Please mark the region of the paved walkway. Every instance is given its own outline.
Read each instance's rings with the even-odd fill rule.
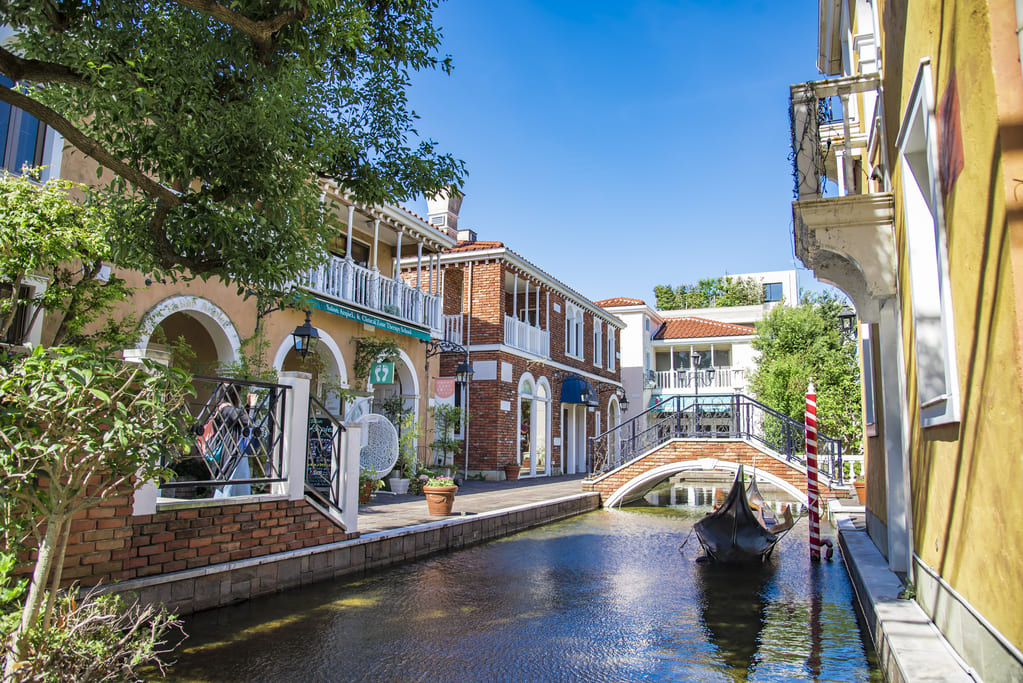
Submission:
[[[452,516],[471,515],[532,503],[547,501],[582,493],[582,481],[584,474],[553,477],[522,479],[515,481],[466,481],[460,486],[455,499]],[[370,504],[360,505],[358,519],[359,530],[362,535],[399,528],[403,528],[436,521],[444,518],[432,516],[428,513],[426,500],[423,496],[395,495],[385,492],[376,492]]]

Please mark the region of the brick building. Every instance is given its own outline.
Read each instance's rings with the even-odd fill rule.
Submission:
[[[499,478],[504,464],[518,463],[523,477],[581,473],[587,470],[587,439],[621,423],[620,331],[624,326],[621,321],[500,242],[477,240],[473,231],[456,229],[461,198],[443,198],[429,202],[430,223],[458,236],[458,243],[440,255],[445,340],[465,346],[474,373],[468,389],[453,382],[455,368],[465,358],[457,352],[440,353],[440,367],[431,387],[433,404],[448,402],[466,408],[470,416],[468,424],[468,472]],[[405,282],[415,282],[419,267],[414,259],[402,261]],[[465,463],[464,450],[455,462]]]

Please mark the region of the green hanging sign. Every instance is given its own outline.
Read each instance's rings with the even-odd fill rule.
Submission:
[[[393,362],[381,362],[372,364],[369,375],[370,381],[373,385],[382,384],[392,384],[394,380],[394,366]]]

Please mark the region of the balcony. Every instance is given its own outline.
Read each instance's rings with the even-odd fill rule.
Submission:
[[[441,333],[442,320],[439,297],[428,294],[401,281],[385,277],[378,272],[336,256],[331,256],[324,264],[309,271],[305,277],[299,279],[297,284],[311,293],[356,306],[370,312],[383,314],[400,321]]]
[[[510,316],[505,316],[505,344],[512,347],[546,358],[550,358],[550,337],[549,332],[540,328],[518,320]]]
[[[694,379],[699,379],[699,390],[714,393],[732,393],[741,391],[745,388],[747,374],[745,369],[729,367],[716,367],[713,375],[706,370],[674,370],[656,371],[652,373],[654,380],[654,389],[659,392],[668,393],[695,393]]]
[[[792,131],[792,153],[796,200],[793,204],[794,236],[796,255],[818,278],[835,284],[853,299],[861,319],[870,320],[876,316],[880,300],[895,294],[893,221],[894,207],[891,193],[887,191],[890,169],[886,169],[882,122],[878,106],[880,81],[876,73],[797,84],[790,87],[790,108]]]

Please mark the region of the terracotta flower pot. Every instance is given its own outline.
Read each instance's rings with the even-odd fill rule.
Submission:
[[[443,516],[450,515],[452,510],[455,495],[458,489],[458,486],[436,487],[423,486],[423,491],[427,501],[429,513],[436,516]]]
[[[506,480],[518,480],[521,467],[517,465],[504,465],[503,468],[506,476]]]
[[[371,502],[372,495],[376,490],[377,483],[374,479],[360,482],[359,491],[359,504],[366,504]]]
[[[858,499],[860,504],[865,504],[866,500],[866,484],[865,480],[861,479],[854,482],[854,485]]]

